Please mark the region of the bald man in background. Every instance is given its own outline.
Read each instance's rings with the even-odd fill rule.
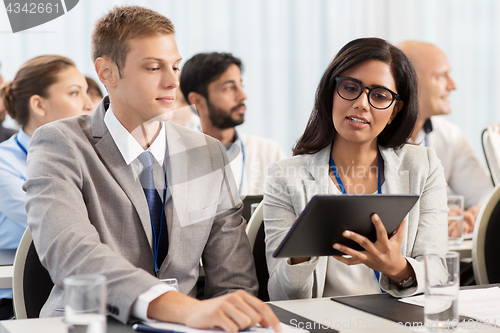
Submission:
[[[448,194],[463,195],[465,200],[464,227],[464,233],[471,233],[483,200],[493,187],[492,182],[489,176],[474,156],[474,152],[468,144],[459,127],[439,116],[451,113],[450,103],[448,98],[451,92],[456,89],[455,83],[450,75],[451,67],[444,52],[432,44],[415,41],[407,41],[397,45],[409,59],[416,70],[418,78],[419,114],[410,140],[414,143],[434,148],[443,165],[448,188]],[[453,229],[449,229],[450,234]]]

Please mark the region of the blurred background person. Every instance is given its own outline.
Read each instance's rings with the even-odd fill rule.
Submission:
[[[195,112],[195,108],[190,106],[187,102],[180,87],[177,87],[172,114],[171,122],[172,121],[193,130],[198,130],[200,125],[200,121],[198,116]],[[180,80],[181,71],[177,72]]]
[[[92,105],[87,93],[87,84],[85,78],[77,69],[71,60],[64,57],[52,55],[46,55],[33,58],[22,65],[15,76],[14,80],[4,84],[0,92],[4,105],[10,116],[20,124],[20,130],[8,140],[0,144],[0,200],[0,249],[16,249],[27,225],[27,216],[25,208],[25,193],[21,187],[26,180],[26,163],[30,139],[36,129],[43,125],[56,120],[88,113],[92,110]],[[0,320],[13,317],[12,302],[12,289],[0,289]]]
[[[96,81],[89,77],[85,77],[88,87],[87,94],[90,99],[92,103],[92,111],[94,110],[101,101],[103,97],[104,97],[100,88]]]
[[[416,71],[418,79],[419,113],[411,138],[411,142],[434,149],[443,166],[448,187],[448,194],[463,195],[465,200],[464,225],[464,233],[471,233],[474,228],[475,221],[481,207],[481,202],[493,188],[492,180],[475,157],[472,149],[466,140],[460,128],[439,115],[451,114],[449,98],[450,93],[456,89],[456,85],[450,74],[451,67],[444,52],[432,44],[416,41],[406,41],[397,45],[410,60]],[[450,235],[458,233],[452,226],[449,230]]]
[[[0,142],[2,142],[6,140],[16,133],[16,131],[15,130],[3,127],[2,123],[4,122],[7,112],[3,104],[1,96],[0,97]],[[3,83],[3,78],[1,74],[0,75],[0,90]]]
[[[16,133],[16,131],[12,129],[3,127],[2,123],[5,119],[7,112],[6,108],[5,108],[2,100],[2,96],[0,94],[0,142],[2,142],[6,140]],[[0,82],[0,90],[2,85]]]
[[[243,124],[246,111],[244,101],[248,98],[243,90],[241,74],[242,64],[241,60],[228,53],[214,53],[199,53],[188,60],[183,68],[180,81],[180,86],[185,98],[190,104],[194,104],[200,118],[202,132],[217,139],[225,144],[231,167],[240,195],[262,195],[269,165],[287,157],[276,141],[256,136],[248,135],[236,130],[236,126]]]

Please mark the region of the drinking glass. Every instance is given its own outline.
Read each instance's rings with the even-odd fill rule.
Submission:
[[[460,257],[458,252],[448,252],[444,258],[437,255],[424,255],[425,269],[425,303],[424,307],[425,327],[432,331],[448,331],[458,328],[458,305],[459,283],[459,267]],[[440,267],[435,264],[442,263]]]
[[[255,211],[258,207],[260,203],[252,203],[251,206],[251,215],[253,215]]]
[[[72,333],[106,333],[106,312],[107,298],[106,277],[102,275],[77,275],[68,277],[63,280],[65,295],[65,320],[68,325],[68,331]]]
[[[463,235],[464,213],[464,197],[461,195],[448,195],[448,206],[449,210],[448,217],[448,233],[449,235],[448,240],[448,244],[452,246],[455,245],[461,245],[463,242]]]
[[[178,280],[175,278],[170,278],[168,279],[160,279],[161,282],[165,283],[170,286],[174,288],[177,292],[179,290],[178,285]]]

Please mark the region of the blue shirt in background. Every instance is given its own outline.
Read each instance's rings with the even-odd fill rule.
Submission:
[[[31,139],[21,128],[18,133],[6,141],[0,143],[0,249],[16,249],[27,226],[27,214],[25,208],[25,193],[22,188],[22,186],[26,180],[26,171],[27,167],[26,163],[28,146]],[[0,298],[12,298],[12,293],[11,289],[0,289]]]

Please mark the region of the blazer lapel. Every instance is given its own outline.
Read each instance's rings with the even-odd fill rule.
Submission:
[[[173,218],[178,220],[182,227],[186,221],[189,221],[188,210],[188,173],[187,156],[188,152],[185,146],[180,140],[181,136],[175,128],[170,122],[165,122],[167,142],[166,161],[167,185],[172,196],[173,210]]]
[[[384,177],[386,186],[389,193],[410,194],[410,187],[409,170],[403,167],[399,156],[395,153],[394,149],[387,149],[379,147],[384,163]]]
[[[308,155],[309,160],[307,166],[309,172],[312,178],[313,179],[307,180],[303,180],[304,187],[307,201],[304,203],[306,204],[311,200],[313,196],[317,195],[321,195],[328,194],[329,170],[329,158],[331,149],[331,145],[329,145],[316,154]]]
[[[410,194],[410,179],[409,170],[402,166],[401,160],[397,154],[396,154],[394,149],[388,149],[379,147],[384,163],[384,175],[386,188],[388,193],[399,194]],[[401,245],[402,253],[405,255],[408,242],[409,229],[409,215],[408,215],[405,227],[405,236]]]
[[[147,202],[140,183],[134,179],[131,167],[126,164],[119,150],[111,136],[104,122],[104,117],[105,111],[109,105],[109,98],[106,97],[92,115],[92,133],[95,141],[96,139],[95,147],[101,159],[114,178],[126,194],[132,203],[139,217],[144,229],[147,239],[152,247],[152,230]]]

